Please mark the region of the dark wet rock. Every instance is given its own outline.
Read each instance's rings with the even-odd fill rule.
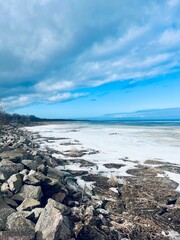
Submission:
[[[26,198],[17,209],[19,211],[29,211],[35,208],[40,206],[41,204],[40,202],[32,198]]]
[[[20,174],[21,173],[16,173],[18,174],[13,174],[7,181],[8,184],[11,191],[16,193],[17,192],[19,191],[22,185],[22,178]]]
[[[98,240],[108,240],[107,236],[101,231],[96,227],[94,226],[84,226],[79,233],[77,237],[77,240],[85,240],[89,239]]]
[[[11,175],[15,174],[23,170],[23,168],[24,168],[22,164],[18,163],[14,163],[8,160],[2,160],[0,163],[0,180],[4,180],[8,179]]]

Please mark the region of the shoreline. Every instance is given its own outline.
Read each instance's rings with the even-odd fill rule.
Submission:
[[[158,177],[153,167],[149,166],[155,163],[149,161],[148,166],[142,166],[130,171],[131,176],[123,177],[119,179],[115,177],[109,178],[87,172],[73,171],[67,169],[63,170],[66,161],[62,158],[57,158],[53,157],[54,151],[50,148],[43,152],[37,142],[38,134],[29,132],[16,128],[7,126],[1,136],[0,154],[1,160],[0,164],[1,190],[0,221],[1,226],[0,239],[20,239],[24,240],[35,239],[45,239],[49,240],[68,239],[80,239],[78,240],[97,239],[107,240],[116,239],[168,239],[179,239],[180,225],[178,221],[180,214],[180,193],[175,190],[177,186],[175,183],[167,178]],[[89,191],[87,182],[93,182],[93,188]],[[83,164],[90,167],[91,162],[85,161]],[[86,183],[77,180],[80,176]],[[56,169],[57,166],[62,166],[61,170]],[[73,158],[78,159],[74,155]],[[48,216],[44,213],[48,212]]]

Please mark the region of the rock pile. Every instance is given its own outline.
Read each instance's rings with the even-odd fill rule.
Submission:
[[[5,126],[0,135],[0,240],[71,240],[75,239],[80,240],[101,240],[142,239],[171,239],[167,236],[161,234],[162,229],[159,225],[152,237],[149,235],[142,235],[142,229],[140,232],[141,220],[142,216],[137,218],[132,214],[122,214],[127,210],[127,206],[133,212],[133,207],[131,204],[133,196],[129,192],[129,187],[118,184],[117,178],[108,180],[107,178],[93,175],[85,176],[91,180],[95,181],[95,187],[92,194],[79,186],[74,176],[70,172],[57,170],[55,167],[63,163],[62,159],[57,159],[52,156],[53,152],[48,149],[42,152],[38,144],[33,139],[38,137],[36,136],[11,126]],[[143,219],[144,223],[143,227],[149,224],[154,225]],[[124,193],[126,194],[126,199],[122,198]],[[115,187],[117,191],[112,191]],[[134,228],[138,225],[138,229]]]
[[[37,143],[33,142],[33,135],[12,126],[5,126],[1,132],[0,141],[0,239],[23,240],[45,240],[100,239],[122,239],[107,237],[107,233],[100,228],[100,226],[107,226],[108,211],[102,207],[103,202],[98,200],[92,199],[91,195],[86,193],[76,182],[76,179],[69,173],[65,171],[59,171],[53,168],[59,164],[58,159],[53,158],[50,150],[41,152]]]

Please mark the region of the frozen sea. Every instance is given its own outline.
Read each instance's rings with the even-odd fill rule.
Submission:
[[[79,161],[73,163],[75,164],[66,165],[65,168],[71,170],[87,170],[90,172],[104,175],[109,177],[114,176],[127,176],[126,170],[133,168],[138,164],[143,164],[147,160],[156,160],[180,165],[180,121],[126,121],[106,122],[84,121],[73,121],[69,122],[63,121],[65,122],[58,122],[55,124],[49,124],[25,128],[28,130],[33,132],[40,133],[40,138],[36,140],[41,144],[41,148],[43,149],[47,147],[61,152],[70,151],[87,150],[91,151],[92,149],[99,151],[95,154],[87,154],[77,159],[82,159],[87,160],[96,164],[94,167],[80,167]],[[180,190],[180,174],[167,171],[164,174],[175,181],[179,184],[178,190]],[[109,163],[123,164],[126,165],[118,169],[114,168],[109,169],[103,165]],[[60,154],[53,154],[57,157],[68,158]],[[55,138],[50,141],[51,138]]]

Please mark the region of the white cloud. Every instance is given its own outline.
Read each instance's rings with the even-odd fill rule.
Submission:
[[[53,102],[62,101],[60,102],[65,101],[66,101],[74,99],[81,97],[84,97],[88,95],[88,93],[75,93],[65,92],[67,93],[63,93],[52,96],[48,98],[48,101]]]
[[[174,0],[161,1],[157,0],[117,0],[104,2],[103,0],[81,0],[77,1],[73,0],[62,1],[38,0],[27,1],[21,0],[16,1],[12,0],[6,1],[0,0],[0,76],[1,98],[11,101],[13,105],[21,106],[35,102],[62,101],[62,99],[75,98],[81,97],[84,93],[73,94],[75,91],[81,89],[88,87],[95,87],[109,82],[131,80],[133,81],[146,80],[152,77],[156,77],[166,73],[170,73],[179,65],[180,41],[180,20],[179,16],[180,6],[180,0]]]

